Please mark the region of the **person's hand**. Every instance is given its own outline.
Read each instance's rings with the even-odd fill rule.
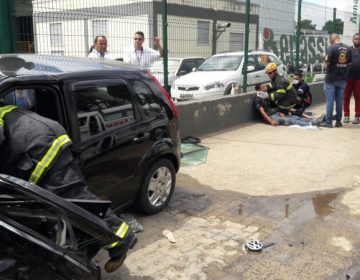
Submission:
[[[285,114],[281,112],[278,113],[280,117],[285,117]]]
[[[159,46],[161,45],[160,40],[160,38],[158,37],[154,37],[154,45],[158,47]]]
[[[273,126],[278,126],[279,123],[277,121],[273,120],[271,120],[270,124]]]

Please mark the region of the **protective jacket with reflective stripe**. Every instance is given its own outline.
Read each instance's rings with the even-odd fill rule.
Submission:
[[[0,109],[0,134],[3,134],[2,141],[0,136],[0,172],[34,182],[38,183],[48,170],[52,166],[63,149],[71,144],[71,142],[62,126],[58,123],[50,119],[45,118],[33,112],[12,106],[2,106]]]
[[[284,77],[276,73],[275,79],[271,81],[271,82],[268,86],[268,91],[270,100],[278,107],[281,109],[290,109],[296,106],[297,102],[297,94],[295,89],[291,83]]]

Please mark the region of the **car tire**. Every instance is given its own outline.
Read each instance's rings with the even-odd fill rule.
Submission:
[[[176,177],[176,173],[174,165],[170,160],[166,159],[162,159],[157,161],[149,168],[144,177],[140,191],[138,195],[138,205],[143,212],[147,214],[153,214],[158,212],[165,208],[172,196],[175,186]]]

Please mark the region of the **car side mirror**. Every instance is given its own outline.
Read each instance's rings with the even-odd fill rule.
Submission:
[[[247,66],[247,72],[251,72],[255,70],[255,66],[251,65],[248,65],[250,66]]]
[[[192,67],[192,72],[194,72],[197,68],[195,66],[193,69]]]

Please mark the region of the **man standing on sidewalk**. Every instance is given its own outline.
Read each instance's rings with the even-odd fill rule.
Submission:
[[[125,62],[137,65],[144,69],[149,70],[152,62],[158,59],[163,57],[163,49],[161,45],[159,36],[154,38],[154,45],[157,50],[151,48],[143,47],[144,40],[145,40],[143,31],[137,31],[134,36],[134,42],[133,46],[126,48],[123,53],[123,58],[124,62]]]
[[[343,123],[350,123],[350,101],[352,93],[353,93],[355,101],[355,116],[352,124],[360,124],[360,33],[353,34],[353,45],[350,49],[352,54],[352,62],[350,68],[349,74],[349,78],[346,85],[343,100],[343,104],[344,116]]]
[[[332,121],[333,115],[334,103],[335,101],[336,109],[336,122],[335,127],[341,127],[342,125],[341,121],[342,117],[342,102],[344,90],[346,85],[347,73],[349,65],[351,62],[351,52],[348,46],[340,42],[340,38],[338,34],[334,33],[330,34],[329,39],[330,46],[327,48],[324,60],[327,65],[324,87],[324,89],[326,100],[326,117],[324,121],[319,126],[333,128]]]

